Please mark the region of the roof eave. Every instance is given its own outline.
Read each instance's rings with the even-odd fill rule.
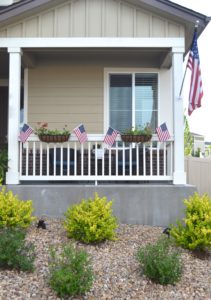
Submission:
[[[1,10],[0,11],[0,23],[2,27],[2,25],[6,25],[11,22],[10,21],[12,18],[20,16],[20,18],[24,17],[26,15],[30,12],[31,14],[31,11],[35,12],[40,10],[40,6],[43,9],[54,5],[57,3],[58,5],[58,1],[56,0],[22,0],[6,7]],[[67,1],[65,0],[60,0],[60,3]]]

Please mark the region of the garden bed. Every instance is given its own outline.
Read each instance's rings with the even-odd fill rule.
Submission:
[[[140,273],[138,264],[135,258],[135,254],[138,248],[152,242],[155,242],[162,233],[162,228],[138,225],[120,225],[118,232],[119,239],[114,242],[108,241],[104,243],[94,246],[77,243],[78,247],[85,248],[92,258],[95,279],[92,290],[83,297],[73,298],[77,299],[101,300],[106,299],[199,299],[211,299],[211,261],[208,256],[204,259],[200,259],[196,257],[188,250],[182,250],[182,257],[184,269],[181,281],[174,286],[170,285],[164,286],[153,283]],[[47,225],[47,229],[37,229],[35,224],[28,229],[27,240],[32,241],[36,247],[36,254],[35,269],[34,273],[28,273],[13,271],[0,271],[0,299],[5,300],[49,299],[55,300],[59,299],[47,284],[48,266],[48,250],[51,245],[60,245],[69,241],[59,219],[46,220]]]

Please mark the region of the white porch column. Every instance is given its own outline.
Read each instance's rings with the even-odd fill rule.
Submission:
[[[174,165],[173,184],[186,184],[186,174],[184,170],[184,113],[183,102],[179,95],[182,82],[183,74],[183,52],[178,49],[173,50],[173,55],[172,59],[173,65],[172,72],[173,72],[172,76],[173,84],[173,99],[174,131]]]
[[[9,158],[8,167],[9,165],[8,171],[6,175],[6,184],[18,184],[19,182],[18,162],[19,158],[18,140],[20,121],[20,103],[21,81],[21,57],[22,53],[21,48],[8,48],[9,56],[9,96],[8,119],[8,160]]]

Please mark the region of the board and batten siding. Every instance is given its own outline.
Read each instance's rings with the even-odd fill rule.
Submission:
[[[66,124],[71,131],[79,124],[83,123],[88,133],[99,134],[104,133],[104,100],[104,72],[104,62],[88,63],[77,63],[79,62],[72,63],[67,60],[58,60],[54,62],[46,60],[42,60],[34,69],[28,69],[28,121],[32,127],[36,127],[37,122],[48,122],[50,128],[55,129],[55,128],[62,129]],[[171,89],[165,86],[171,86],[171,71],[166,69],[153,69],[139,68],[137,72],[158,72],[159,76],[159,109],[158,122],[167,122],[169,131],[173,133],[172,115],[168,112],[172,112]],[[134,69],[122,67],[122,71],[127,71],[129,72]],[[112,70],[116,67],[114,62],[109,64]],[[117,72],[121,71],[120,65]]]
[[[88,133],[103,133],[103,68],[98,66],[80,66],[72,65],[67,63],[63,64],[60,61],[60,64],[42,64],[33,69],[29,69],[28,103],[28,122],[35,128],[38,122],[49,122],[49,128],[56,129],[62,129],[66,124],[71,131],[82,122],[85,126]]]
[[[69,0],[62,4],[58,5],[53,8],[46,10],[29,17],[18,20],[0,30],[0,37],[184,37],[184,27],[180,24],[178,24],[169,19],[160,16],[146,10],[141,9],[138,5],[136,6],[123,1],[115,0]]]

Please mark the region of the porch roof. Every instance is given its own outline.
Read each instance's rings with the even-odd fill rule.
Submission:
[[[9,65],[9,56],[6,47],[12,48],[17,47],[21,47],[23,51],[22,60],[22,66],[29,68],[35,67],[37,61],[45,59],[50,60],[59,58],[66,59],[69,61],[102,61],[110,63],[115,60],[117,66],[136,67],[138,62],[144,68],[170,68],[172,64],[172,52],[174,47],[177,52],[184,52],[184,40],[179,38],[171,39],[167,39],[155,38],[151,39],[115,38],[107,39],[101,38],[100,41],[96,37],[95,39],[65,38],[57,38],[56,42],[53,38],[45,38],[45,43],[43,43],[42,38],[23,39],[21,38],[2,38],[1,41],[2,48],[0,54],[0,63],[2,67],[0,71],[0,78],[4,78],[8,77]],[[96,47],[90,46],[96,44]],[[95,43],[95,40],[100,42]]]
[[[198,30],[198,35],[200,35],[210,21],[210,17],[207,16],[185,7],[172,2],[168,0],[128,0],[129,3],[134,4],[140,7],[140,8],[147,9],[153,12],[160,14],[160,16],[168,17],[177,22],[185,26],[185,38],[186,42],[185,49],[185,53],[187,53],[191,45],[194,26],[197,20],[199,21]],[[32,15],[41,11],[48,8],[52,7],[57,4],[61,4],[67,0],[22,0],[18,2],[6,7],[0,11],[0,26],[11,24],[10,23],[28,16]]]

